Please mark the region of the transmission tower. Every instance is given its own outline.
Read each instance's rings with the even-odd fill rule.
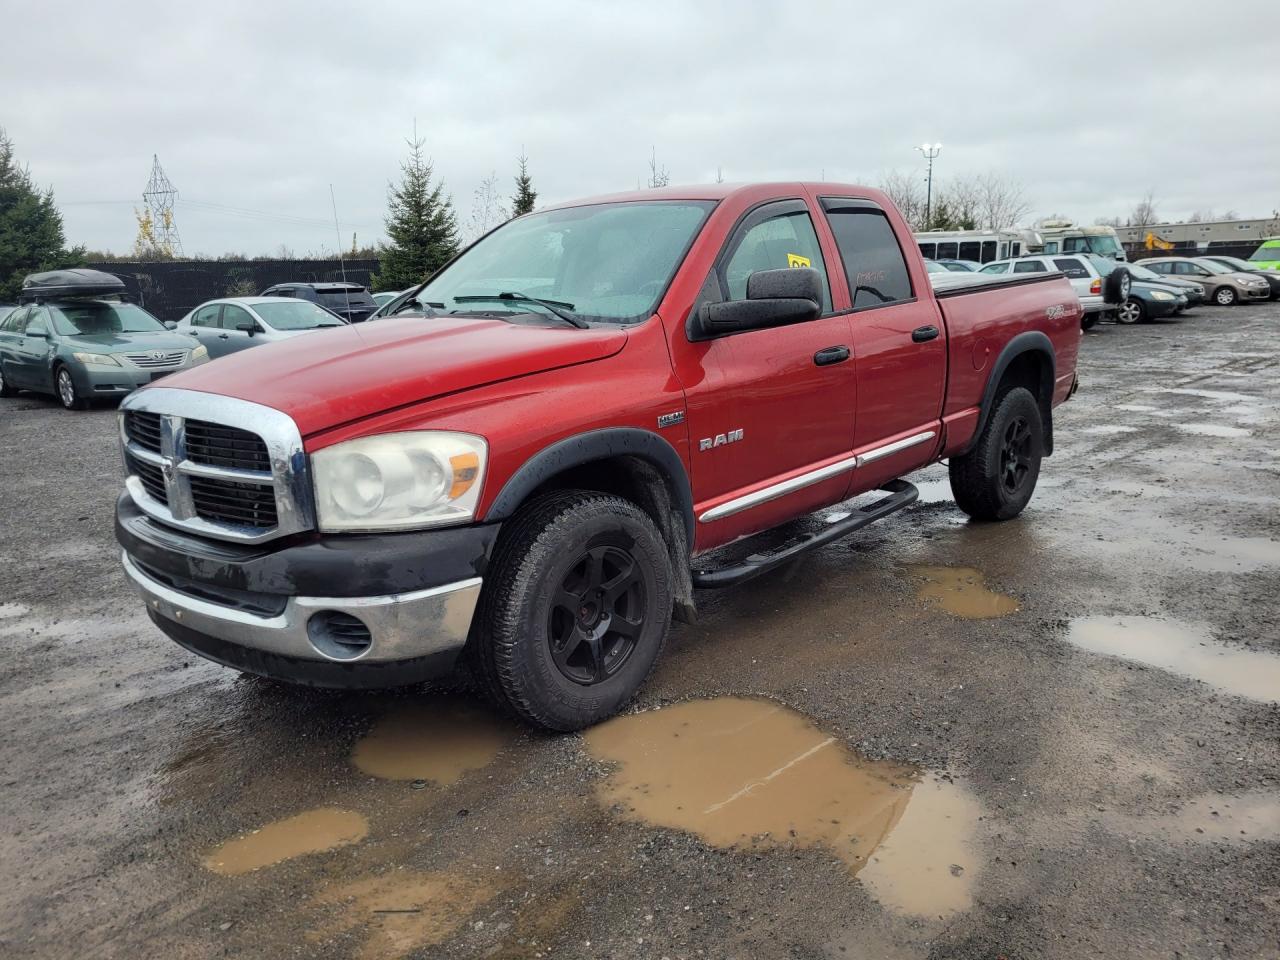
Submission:
[[[183,250],[176,223],[174,208],[178,193],[164,172],[158,160],[158,156],[153,155],[153,165],[143,197],[153,226],[155,245],[171,257],[183,257]]]

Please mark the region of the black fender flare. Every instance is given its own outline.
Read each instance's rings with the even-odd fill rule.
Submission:
[[[685,466],[676,450],[666,439],[650,431],[636,428],[616,427],[589,431],[562,439],[544,448],[530,458],[507,480],[484,518],[484,523],[508,519],[535,489],[553,476],[571,468],[619,456],[636,456],[652,463],[666,479],[672,502],[683,518],[688,544],[692,544],[694,537],[694,514],[690,480]]]
[[[977,426],[972,439],[961,453],[969,453],[986,427],[994,406],[999,386],[1007,369],[1014,360],[1027,353],[1039,354],[1049,363],[1048,406],[1051,410],[1053,392],[1056,381],[1056,353],[1049,337],[1041,331],[1024,331],[1011,339],[1002,350],[992,368],[984,389]],[[1044,426],[1046,447],[1046,454],[1052,454],[1052,429],[1047,408]]]

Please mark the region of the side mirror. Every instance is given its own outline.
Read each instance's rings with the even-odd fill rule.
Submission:
[[[241,322],[236,325],[236,329],[244,332],[251,337],[258,331],[254,323],[246,321],[247,322]]]
[[[174,321],[164,321],[163,324],[166,329],[171,331],[177,329],[178,324]]]
[[[49,335],[47,331],[26,331],[24,335],[28,337],[42,339],[49,339]]]
[[[814,320],[820,315],[823,297],[822,280],[817,271],[811,268],[784,268],[754,272],[747,279],[747,300],[703,304],[699,311],[698,320],[703,332],[712,337],[734,332],[775,327]]]

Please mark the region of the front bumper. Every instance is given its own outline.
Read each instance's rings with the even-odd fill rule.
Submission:
[[[241,670],[312,685],[349,688],[398,686],[448,674],[465,645],[498,525],[484,525],[378,536],[294,537],[287,546],[217,544],[173,530],[141,514],[126,495],[117,504],[116,535],[123,547],[123,568],[144,600],[152,620],[174,641],[203,656]]]
[[[87,399],[96,396],[124,396],[136,389],[161,379],[166,376],[190,369],[207,361],[201,360],[194,363],[188,361],[179,366],[153,370],[145,369],[126,363],[113,367],[75,363],[70,364],[72,375],[79,396]]]
[[[1153,298],[1147,298],[1142,301],[1147,312],[1148,318],[1167,318],[1186,306],[1186,300],[1182,296],[1169,300],[1160,300]]]
[[[1239,289],[1243,299],[1251,301],[1261,301],[1270,300],[1272,293],[1269,285],[1264,287],[1248,287]]]

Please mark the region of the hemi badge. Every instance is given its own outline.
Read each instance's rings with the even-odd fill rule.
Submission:
[[[685,418],[685,413],[681,411],[674,412],[663,414],[657,417],[657,421],[659,428],[664,428],[682,423]]]

